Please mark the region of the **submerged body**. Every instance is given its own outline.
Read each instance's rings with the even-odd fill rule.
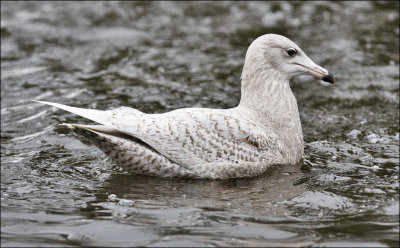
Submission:
[[[132,108],[123,107],[113,110],[104,111],[76,108],[54,103],[42,102],[79,115],[101,124],[95,125],[64,124],[77,133],[86,137],[121,166],[132,173],[165,177],[185,177],[218,179],[236,177],[248,177],[262,174],[272,165],[296,165],[303,157],[303,138],[297,103],[289,85],[290,77],[301,74],[310,74],[332,83],[334,79],[330,73],[312,62],[301,50],[298,46],[285,37],[279,35],[269,34],[257,38],[248,49],[242,75],[241,101],[237,107],[228,109],[187,108],[175,110],[164,114],[146,114]]]

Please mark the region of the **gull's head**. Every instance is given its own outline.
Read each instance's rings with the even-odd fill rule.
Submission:
[[[312,75],[326,82],[334,84],[335,80],[333,75],[324,68],[316,64],[293,42],[289,39],[281,35],[271,34],[265,34],[255,39],[247,50],[244,73],[247,69],[250,74],[252,70],[251,68],[265,70],[272,70],[289,80],[293,77],[299,75]]]

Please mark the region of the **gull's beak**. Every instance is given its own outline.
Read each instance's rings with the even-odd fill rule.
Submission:
[[[296,64],[301,66],[305,68],[309,74],[318,78],[322,80],[323,81],[333,84],[335,83],[335,79],[334,79],[333,75],[324,68],[312,62],[307,65],[296,63]]]

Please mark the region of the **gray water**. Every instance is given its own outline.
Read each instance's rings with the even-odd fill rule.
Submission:
[[[155,2],[2,2],[1,7],[1,246],[329,246],[397,246],[399,241],[399,2]],[[31,99],[51,101],[81,107],[107,110],[121,106],[130,106],[149,113],[160,113],[183,107],[229,108],[237,105],[240,98],[240,76],[246,50],[252,40],[265,33],[277,33],[287,36],[298,44],[313,60],[333,73],[338,83],[328,86],[311,77],[301,77],[293,80],[290,85],[298,101],[305,141],[305,160],[301,168],[278,168],[259,177],[248,179],[211,180],[162,179],[127,174],[90,143],[58,124],[63,123],[92,123],[83,118],[30,101]]]

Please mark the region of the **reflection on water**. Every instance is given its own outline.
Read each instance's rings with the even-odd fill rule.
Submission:
[[[152,246],[177,246],[226,245],[249,246],[396,246],[399,241],[399,111],[399,19],[397,2],[316,2],[1,2],[1,198],[2,246],[80,245],[103,246],[141,245]],[[224,108],[236,106],[240,97],[240,76],[246,49],[253,39],[264,33],[278,33],[287,36],[300,45],[315,62],[334,72],[337,84],[327,87],[308,77],[294,79],[291,85],[298,101],[306,145],[304,165],[300,168],[277,168],[260,177],[214,181],[204,180],[165,179],[127,175],[87,141],[57,125],[62,122],[91,123],[72,114],[31,103],[30,99],[45,100],[89,108],[109,109],[124,105],[152,113],[193,106]]]

